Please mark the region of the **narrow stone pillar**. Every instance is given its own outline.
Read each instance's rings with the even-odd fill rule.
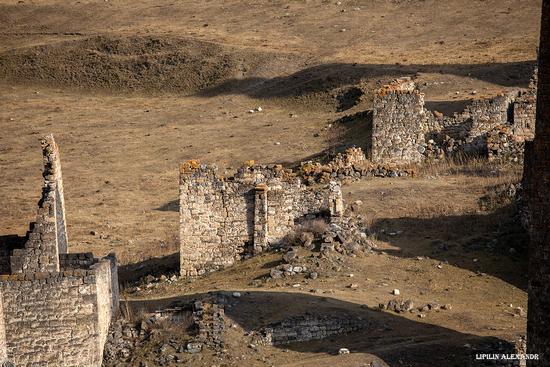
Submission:
[[[268,243],[267,237],[268,235],[268,208],[267,193],[268,189],[267,185],[262,183],[255,186],[255,197],[254,228],[254,254],[260,253],[267,249]]]
[[[344,212],[344,207],[341,189],[340,185],[334,181],[329,182],[329,209],[331,217],[342,217]]]

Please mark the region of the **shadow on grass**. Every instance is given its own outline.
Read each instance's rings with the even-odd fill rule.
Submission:
[[[175,212],[179,212],[179,200],[175,199],[177,200],[175,200],[168,202],[157,208],[155,208],[155,210],[162,211],[168,211]]]
[[[372,229],[378,235],[379,239],[386,241],[399,248],[398,250],[384,250],[394,256],[414,258],[421,256],[439,260],[470,271],[489,274],[499,278],[523,290],[527,290],[527,252],[529,240],[528,234],[522,227],[513,204],[490,212],[477,214],[441,216],[430,218],[421,218],[407,217],[387,219],[381,219],[375,222]]]
[[[135,263],[119,266],[118,272],[119,282],[124,285],[138,280],[148,275],[158,276],[162,275],[179,274],[180,259],[179,252],[177,252],[170,255],[161,257],[155,257]]]
[[[356,84],[363,80],[374,79],[388,80],[398,77],[413,76],[419,73],[433,73],[448,74],[477,79],[506,87],[527,87],[535,65],[535,61],[528,61],[504,63],[464,64],[447,64],[443,65],[427,64],[398,65],[394,64],[355,64],[337,63],[323,64],[309,67],[292,74],[269,79],[257,77],[241,79],[231,79],[215,86],[201,91],[197,95],[205,97],[238,93],[257,98],[277,98],[293,96],[299,96],[322,92],[335,88]]]

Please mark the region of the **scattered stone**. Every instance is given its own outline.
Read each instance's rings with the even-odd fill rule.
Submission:
[[[279,279],[283,277],[284,274],[282,270],[275,269],[275,268],[270,270],[270,274],[271,278],[275,279]]]
[[[526,315],[526,313],[523,307],[519,306],[514,309],[514,314],[521,317],[525,317]]]
[[[315,237],[313,233],[311,232],[302,232],[300,235],[300,242],[301,240],[303,246],[307,249],[313,250],[314,248],[313,242],[315,239]]]
[[[350,353],[349,349],[345,348],[340,348],[338,352],[339,355],[350,354]]]
[[[283,255],[283,260],[287,263],[291,263],[296,259],[297,255],[297,254],[295,250],[291,250],[289,251]]]
[[[392,292],[393,295],[400,295],[400,290],[398,289],[394,289]]]
[[[393,311],[397,313],[405,312],[409,312],[413,310],[414,306],[414,305],[413,301],[409,299],[407,300],[401,300],[393,299],[388,302],[385,306],[382,302],[379,306],[379,308],[388,310]]]
[[[200,353],[202,350],[202,346],[200,343],[192,342],[191,342],[186,345],[186,352],[194,354],[196,353]]]

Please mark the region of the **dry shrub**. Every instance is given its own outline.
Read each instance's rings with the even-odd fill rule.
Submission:
[[[493,162],[488,161],[486,158],[474,157],[461,154],[457,154],[456,156],[450,157],[444,160],[432,162],[428,162],[418,167],[418,177],[424,178],[441,176],[460,175],[483,178],[484,177],[490,178],[501,177],[506,181],[513,177],[515,181],[519,177],[521,177],[522,169],[522,165]]]
[[[324,219],[320,218],[315,219],[307,220],[295,226],[284,238],[281,243],[281,246],[284,247],[303,246],[303,233],[312,233],[315,238],[320,238],[328,229],[328,224]]]
[[[326,232],[328,228],[327,223],[324,219],[318,218],[316,219],[306,221],[302,224],[299,227],[299,232],[311,232],[317,237],[321,235]]]
[[[151,324],[150,328],[153,329],[165,331],[178,331],[183,332],[191,330],[195,325],[193,319],[192,312],[188,311],[183,313],[181,316],[176,319],[169,317],[156,318],[154,322]]]

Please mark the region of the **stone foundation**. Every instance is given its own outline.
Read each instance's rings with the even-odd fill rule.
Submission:
[[[350,333],[368,327],[368,323],[366,321],[353,316],[335,316],[333,317],[307,314],[303,316],[289,318],[273,324],[261,329],[256,336],[257,342],[266,345],[279,345],[323,339],[332,335]]]

